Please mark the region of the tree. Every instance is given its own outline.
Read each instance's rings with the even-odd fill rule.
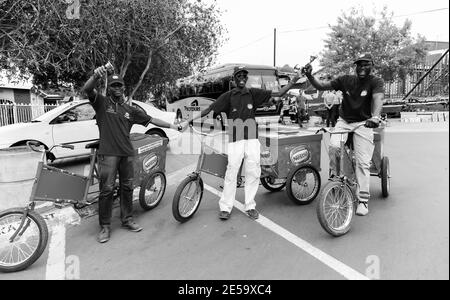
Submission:
[[[419,36],[414,39],[411,35],[411,23],[408,19],[401,27],[397,27],[393,21],[393,13],[388,11],[386,6],[380,13],[380,18],[365,16],[361,9],[354,8],[349,12],[344,14],[337,19],[337,24],[330,26],[331,31],[325,41],[326,45],[326,49],[322,54],[321,65],[325,67],[325,71],[335,75],[341,73],[348,73],[353,67],[354,58],[363,53],[369,52],[373,55],[376,67],[376,70],[385,81],[391,81],[398,77],[403,79],[412,71],[412,67],[417,64],[422,63],[426,55],[425,37]]]
[[[215,7],[215,3],[208,5],[199,0],[114,0],[0,0],[0,68],[6,69],[13,73],[33,75],[34,83],[42,88],[57,87],[72,85],[78,88],[86,81],[93,69],[110,61],[115,67],[116,73],[123,75],[127,88],[127,95],[136,99],[144,99],[161,84],[189,75],[194,70],[202,70],[211,64],[222,41],[223,28],[219,21],[220,11]],[[76,17],[69,11],[75,3],[80,3],[79,15]]]

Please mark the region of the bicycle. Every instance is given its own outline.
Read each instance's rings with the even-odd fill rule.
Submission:
[[[284,141],[278,143],[281,150],[275,162],[271,152],[272,148],[262,147],[261,158],[261,175],[260,182],[269,192],[277,192],[287,187],[286,192],[289,199],[294,203],[298,205],[306,205],[314,201],[320,191],[321,184],[319,171],[317,166],[320,166],[320,145],[321,135],[315,136],[310,149],[310,145],[298,145],[292,144],[299,140],[299,137],[285,136],[278,137],[279,141]],[[228,162],[227,154],[219,153],[205,143],[205,137],[214,137],[224,133],[207,134],[192,127],[192,131],[201,137],[201,151],[195,171],[182,181],[175,192],[172,204],[172,212],[175,219],[181,223],[183,223],[191,219],[198,209],[203,196],[204,186],[201,173],[206,173],[224,179],[226,173]],[[241,174],[242,164],[238,175],[238,187],[243,182]],[[263,134],[260,139],[267,139]]]
[[[98,202],[100,192],[97,188],[99,180],[99,175],[97,165],[97,152],[99,145],[99,141],[86,145],[86,149],[91,149],[88,175],[84,176],[72,173],[65,170],[51,166],[47,164],[47,156],[56,146],[74,150],[74,145],[56,145],[47,150],[36,149],[42,145],[37,142],[28,142],[27,146],[34,151],[42,153],[42,158],[39,162],[30,197],[30,203],[25,207],[13,208],[0,212],[0,271],[5,273],[21,271],[27,268],[39,259],[47,246],[49,233],[47,225],[43,217],[35,210],[37,202],[52,202],[58,209],[68,205],[73,205],[76,210],[80,211]],[[143,159],[141,170],[135,171],[135,177],[134,186],[140,185],[139,202],[144,210],[154,209],[161,201],[165,192],[166,180],[164,173],[165,161],[165,151],[161,151],[167,146],[167,139],[163,139],[152,147],[144,146],[143,153],[156,149],[162,150],[156,154],[152,152]],[[119,187],[116,182],[114,198],[119,198]]]
[[[353,136],[356,130],[364,125],[363,123],[352,130],[332,131],[322,127],[317,133],[322,132],[329,133],[330,135],[341,134],[339,166],[338,174],[330,179],[325,185],[320,194],[317,206],[317,215],[322,228],[332,236],[337,237],[344,235],[350,231],[354,215],[358,204],[357,194],[357,183],[355,173],[355,159],[353,153]],[[389,196],[390,188],[390,180],[391,176],[390,171],[389,158],[383,154],[383,139],[382,135],[384,128],[380,128],[379,130],[375,130],[375,150],[372,158],[371,171],[371,176],[376,176],[381,178],[382,194],[385,199]],[[345,142],[345,134],[348,134],[348,138]]]

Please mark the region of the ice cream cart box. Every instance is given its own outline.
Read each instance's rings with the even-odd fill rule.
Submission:
[[[273,133],[262,133],[259,138],[261,145],[261,167],[263,172],[271,175],[277,178],[286,178],[291,170],[301,165],[306,164],[312,165],[320,172],[321,156],[321,147],[322,135],[313,133],[308,131],[302,131],[286,132],[280,131]]]
[[[130,135],[131,142],[134,150],[134,174],[135,182],[141,182],[144,177],[152,171],[155,170],[165,172],[166,154],[168,139],[159,137],[151,136],[146,134],[134,133]]]

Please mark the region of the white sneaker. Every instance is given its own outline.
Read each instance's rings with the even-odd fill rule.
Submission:
[[[360,216],[364,216],[368,215],[369,211],[368,206],[368,202],[360,202],[357,208],[356,215]]]

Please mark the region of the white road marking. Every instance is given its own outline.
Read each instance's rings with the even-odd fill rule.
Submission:
[[[65,250],[66,238],[66,225],[73,225],[80,224],[81,219],[74,209],[71,207],[67,207],[57,211],[51,211],[42,215],[46,220],[50,232],[49,247],[49,253],[46,268],[46,280],[64,280],[66,272],[65,262],[66,258]]]
[[[49,254],[47,262],[46,273],[46,280],[65,280],[65,255],[66,229],[64,224],[58,224],[53,227],[51,232],[49,250]]]
[[[285,239],[337,272],[347,279],[354,280],[370,280],[370,279],[348,266],[317,248],[299,237],[288,231],[264,216],[260,215],[260,218],[256,222]],[[208,185],[205,184],[205,189],[218,196],[219,197],[221,196],[221,192]],[[244,208],[243,204],[235,200],[234,204],[236,208],[245,214]]]

